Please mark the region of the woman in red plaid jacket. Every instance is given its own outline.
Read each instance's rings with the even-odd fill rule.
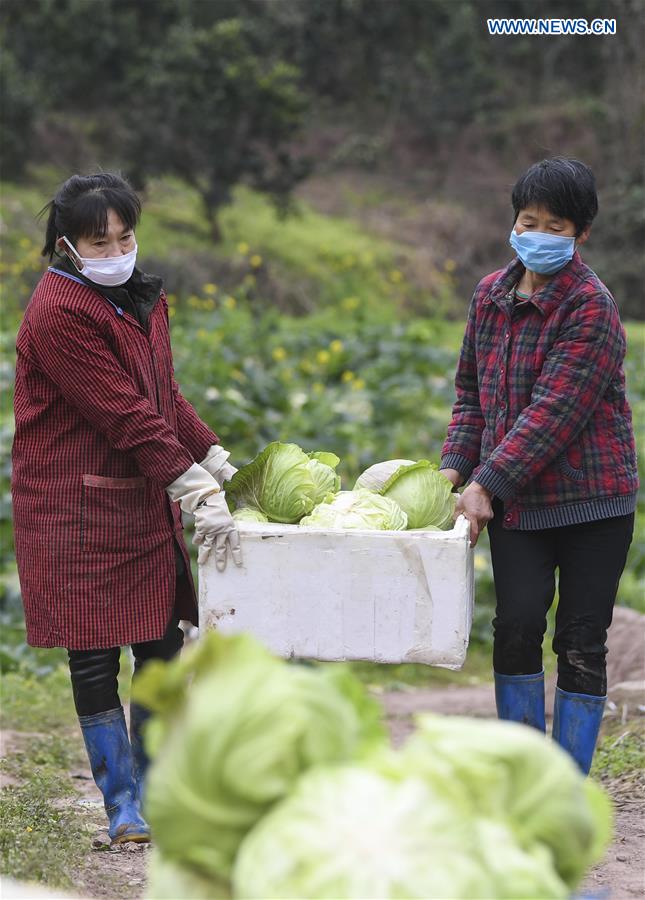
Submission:
[[[455,381],[457,397],[442,454],[441,471],[457,486],[469,481],[456,506],[470,521],[472,546],[488,523],[496,596],[493,657],[498,715],[545,730],[542,648],[547,612],[554,600],[556,567],[559,595],[553,648],[559,661],[552,736],[589,772],[606,697],[606,635],[633,531],[638,478],[631,412],[625,396],[625,334],[613,296],[579,255],[578,248],[586,242],[598,205],[593,174],[587,166],[574,159],[555,158],[536,163],[518,179],[512,193],[514,224],[509,240],[517,256],[508,266],[485,277],[477,287],[471,303]]]
[[[195,516],[195,541],[203,563],[213,547],[217,569],[225,566],[228,547],[237,565],[241,562],[238,535],[220,487],[235,471],[215,435],[183,397],[174,378],[167,305],[160,278],[137,269],[135,230],[141,212],[139,198],[118,175],[105,173],[66,180],[50,204],[44,253],[53,262],[35,289],[18,332],[15,401],[15,437],[12,450],[12,490],[16,553],[29,645],[67,648],[74,699],[94,778],[104,797],[112,842],[149,841],[149,829],[141,813],[142,784],[148,761],[140,738],[146,711],[131,703],[129,737],[117,689],[120,646],[133,645],[135,676],[151,658],[170,659],[182,646],[181,618],[197,623],[195,591],[182,532],[181,509]]]

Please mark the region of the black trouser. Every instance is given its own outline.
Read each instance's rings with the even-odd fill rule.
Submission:
[[[120,703],[118,692],[118,675],[120,667],[120,647],[92,650],[68,650],[69,664],[73,694],[76,711],[79,716],[91,715],[119,707]],[[132,644],[134,659],[134,677],[139,673],[144,665],[151,659],[171,660],[182,648],[184,636],[178,625],[178,616],[173,611],[164,636],[159,640]],[[180,552],[176,547],[176,562],[177,578],[181,577],[185,568]]]
[[[546,628],[546,615],[554,600],[555,588],[555,569],[559,569],[559,599],[552,647],[558,658],[558,686],[564,691],[600,696],[606,694],[606,639],[619,582],[633,535],[634,513],[580,524],[530,531],[503,530],[503,505],[497,497],[493,499],[494,518],[488,523],[488,528],[497,602],[493,623],[494,635],[493,663],[495,671],[507,675],[536,673],[542,669],[542,643]]]

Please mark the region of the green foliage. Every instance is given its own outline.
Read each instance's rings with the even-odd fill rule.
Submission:
[[[206,28],[195,28],[184,22],[170,28],[165,43],[147,48],[131,74],[128,112],[131,138],[129,152],[134,161],[133,171],[139,183],[155,172],[176,174],[199,192],[214,238],[221,238],[217,217],[220,208],[231,202],[231,188],[244,178],[257,189],[268,192],[284,211],[288,205],[288,195],[295,182],[306,173],[306,166],[294,159],[287,144],[301,124],[305,101],[297,86],[298,70],[279,59],[261,58],[255,50],[249,30],[242,19],[228,19]],[[190,141],[176,139],[178,135],[190,135]]]
[[[82,750],[79,743],[60,730],[60,722],[44,720],[38,727],[50,733],[40,735],[16,733],[11,739],[15,744],[9,757],[2,760],[2,774],[9,776],[9,782],[0,793],[0,867],[3,874],[23,881],[44,882],[53,887],[73,888],[70,872],[72,862],[76,862],[79,844],[87,840],[86,830],[77,808],[61,804],[61,800],[75,796],[75,791],[67,772],[72,765],[78,765],[82,758]],[[36,723],[28,718],[16,722],[23,730],[35,727]],[[28,701],[22,695],[23,709],[28,712]]]
[[[621,729],[622,733],[617,736],[615,727],[610,733],[604,735],[595,752],[592,769],[592,775],[605,781],[620,778],[640,772],[641,778],[645,772],[645,729],[636,722],[626,729]]]
[[[56,769],[45,773],[36,769],[26,783],[18,786],[7,786],[0,794],[0,863],[4,874],[22,881],[43,882],[52,887],[74,888],[70,867],[80,841],[87,841],[87,835],[77,810],[70,808],[59,809],[54,800],[73,792],[72,784]]]
[[[67,666],[62,664],[62,652],[58,655],[59,663],[50,673],[34,673],[22,668],[2,675],[2,698],[1,719],[3,728],[17,728],[28,731],[56,732],[64,725],[73,723],[76,718]]]

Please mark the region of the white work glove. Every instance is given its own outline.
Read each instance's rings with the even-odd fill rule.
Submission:
[[[216,480],[221,488],[225,481],[229,481],[238,470],[227,461],[230,453],[219,445],[212,445],[209,449],[206,457],[201,461],[200,465],[208,471]]]
[[[166,487],[166,491],[172,500],[180,503],[181,509],[194,515],[195,521],[195,532],[193,543],[199,546],[198,559],[199,564],[203,565],[209,557],[211,549],[215,547],[216,568],[220,571],[225,570],[227,557],[227,546],[229,546],[235,565],[242,566],[242,559],[239,535],[236,524],[228,509],[224,494],[211,474],[195,462],[191,467],[172,483]]]

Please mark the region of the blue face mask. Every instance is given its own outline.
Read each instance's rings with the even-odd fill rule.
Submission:
[[[549,275],[555,273],[570,261],[575,251],[575,237],[569,237],[533,231],[525,231],[519,235],[513,229],[510,234],[509,242],[526,268],[531,271],[540,274]]]

